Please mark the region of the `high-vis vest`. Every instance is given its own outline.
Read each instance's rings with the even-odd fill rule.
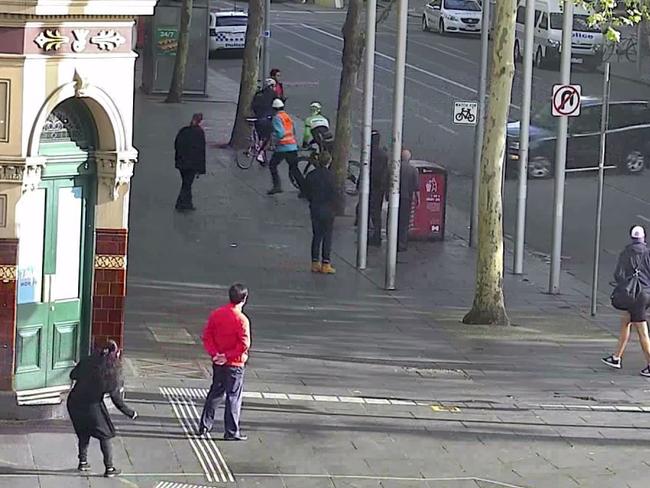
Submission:
[[[294,133],[294,129],[293,122],[289,115],[283,111],[277,113],[276,117],[280,120],[282,126],[283,132],[282,137],[278,140],[277,144],[282,146],[295,145],[297,144],[296,139]]]

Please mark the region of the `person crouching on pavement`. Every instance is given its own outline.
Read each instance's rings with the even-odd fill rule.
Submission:
[[[292,119],[284,109],[284,102],[276,98],[273,102],[274,116],[272,120],[272,135],[275,149],[269,164],[269,167],[272,179],[272,187],[266,194],[271,195],[282,192],[281,182],[277,167],[285,159],[289,166],[289,172],[298,185],[300,192],[299,196],[303,196],[302,188],[303,188],[304,179],[298,167],[298,147],[295,132],[295,127]]]
[[[242,312],[248,298],[248,290],[243,284],[233,284],[228,291],[229,303],[213,311],[209,317],[202,336],[204,347],[212,360],[213,372],[212,384],[206,399],[199,425],[198,434],[203,435],[212,430],[216,407],[225,393],[224,432],[224,441],[243,441],[248,438],[241,433],[239,424],[241,408],[244,376],[244,368],[247,361],[250,347],[250,326],[248,317]]]
[[[121,352],[116,342],[109,340],[105,346],[91,355],[81,360],[70,373],[70,378],[75,382],[67,400],[67,408],[76,434],[78,438],[78,470],[83,472],[91,470],[87,459],[88,449],[91,437],[99,440],[105,467],[104,477],[116,477],[122,472],[114,466],[111,439],[117,434],[104,401],[104,395],[109,394],[113,403],[123,414],[132,419],[137,419],[137,413],[125,404],[122,393],[123,383],[121,364]]]
[[[332,157],[326,152],[321,154],[316,168],[307,175],[304,185],[304,192],[310,204],[310,212],[313,235],[311,245],[311,256],[312,260],[311,271],[334,275],[335,271],[331,263],[331,253],[333,229],[336,210],[337,190],[334,173],[328,168]]]
[[[636,225],[630,229],[630,236],[632,240],[620,254],[614,276],[617,285],[612,294],[612,304],[618,309],[623,311],[621,318],[618,346],[615,353],[602,359],[604,363],[613,368],[620,369],[622,365],[622,358],[629,339],[631,326],[634,326],[639,337],[640,343],[648,365],[639,373],[643,376],[650,377],[650,341],[647,323],[646,310],[650,303],[650,251],[647,247],[645,240],[645,230],[642,226]],[[630,286],[631,280],[638,281],[639,288],[632,297],[625,289]]]
[[[175,207],[178,211],[195,210],[192,199],[192,185],[197,175],[206,173],[206,145],[205,134],[201,125],[203,118],[202,113],[195,113],[189,125],[181,128],[176,137],[175,142],[175,166],[181,174],[182,183]]]

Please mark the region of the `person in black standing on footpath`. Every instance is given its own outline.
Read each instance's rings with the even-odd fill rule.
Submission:
[[[645,241],[646,234],[643,226],[635,225],[630,230],[631,241],[620,254],[614,275],[616,286],[612,294],[612,305],[623,312],[621,318],[619,339],[616,353],[601,359],[605,364],[613,368],[620,369],[622,365],[622,358],[629,339],[632,325],[636,330],[648,365],[639,373],[645,377],[650,377],[650,340],[647,323],[647,309],[650,304],[650,254]]]
[[[121,471],[113,466],[111,439],[117,434],[104,401],[104,395],[109,394],[113,403],[123,414],[132,419],[137,418],[137,413],[126,405],[122,396],[123,382],[121,367],[121,352],[117,344],[110,339],[105,346],[88,357],[81,360],[70,373],[70,378],[75,381],[74,385],[67,399],[67,408],[76,434],[78,438],[78,470],[86,472],[90,469],[87,456],[90,438],[93,437],[99,440],[105,467],[104,477],[113,477],[119,475]]]
[[[337,193],[335,177],[329,166],[331,159],[328,152],[321,154],[316,168],[307,175],[304,185],[304,192],[310,204],[310,211],[313,235],[311,246],[311,256],[312,260],[311,271],[317,273],[334,274],[335,270],[331,263],[331,252],[333,228],[336,210],[336,201]]]
[[[180,129],[175,140],[175,167],[180,171],[182,182],[181,188],[176,203],[176,210],[182,211],[187,210],[195,210],[192,200],[192,185],[197,175],[206,174],[206,145],[205,134],[201,126],[204,116],[200,113],[195,113],[189,125]]]
[[[381,246],[382,220],[382,207],[385,197],[387,189],[388,163],[388,156],[386,152],[380,145],[381,137],[379,131],[373,130],[371,137],[370,171],[369,215],[372,226],[372,233],[368,240],[368,244],[372,246]]]
[[[418,203],[419,174],[417,169],[410,163],[412,155],[409,149],[403,149],[401,154],[400,177],[400,197],[398,219],[398,252],[406,251],[408,247],[408,232],[410,225],[411,209],[414,198]]]

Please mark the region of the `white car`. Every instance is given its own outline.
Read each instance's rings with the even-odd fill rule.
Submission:
[[[481,33],[482,6],[475,0],[432,0],[425,6],[422,18],[422,30],[427,31],[435,29],[439,33],[444,34],[453,32],[460,33]]]
[[[209,48],[211,53],[224,49],[243,49],[245,45],[245,39],[247,27],[248,16],[247,12],[241,11],[210,11],[209,36]]]

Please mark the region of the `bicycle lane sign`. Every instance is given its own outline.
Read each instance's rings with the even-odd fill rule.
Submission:
[[[453,119],[454,124],[463,125],[468,125],[472,126],[476,125],[478,116],[478,102],[471,102],[457,101],[454,102]]]
[[[553,86],[552,105],[552,115],[557,117],[570,116],[579,116],[581,107],[581,85],[564,85],[558,84]]]

